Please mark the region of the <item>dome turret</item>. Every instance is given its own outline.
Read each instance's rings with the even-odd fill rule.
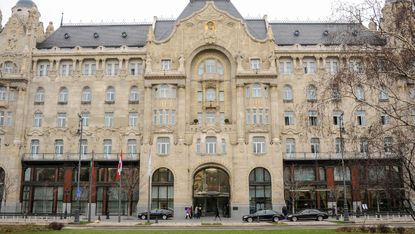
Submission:
[[[35,3],[31,0],[20,0],[16,3],[15,7],[22,8],[28,8],[37,7]]]

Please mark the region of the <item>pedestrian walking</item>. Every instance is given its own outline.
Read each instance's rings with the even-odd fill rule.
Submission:
[[[191,208],[187,207],[185,209],[186,214],[185,219],[190,219],[190,209]]]
[[[218,217],[221,222],[221,218],[220,218],[218,206],[216,206],[215,215],[215,220],[214,218],[215,222]]]
[[[196,219],[198,219],[199,212],[198,214],[199,210],[198,212],[198,206],[197,204],[194,210],[194,214]]]
[[[199,204],[198,209],[198,219],[200,219],[202,215],[202,208],[201,204]]]

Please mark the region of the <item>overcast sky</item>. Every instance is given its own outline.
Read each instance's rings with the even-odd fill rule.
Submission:
[[[190,1],[188,0],[117,0],[113,1],[107,0],[34,0],[41,14],[41,19],[46,28],[48,21],[53,21],[56,28],[60,23],[61,13],[64,12],[64,23],[79,23],[81,20],[83,23],[118,22],[152,22],[154,15],[163,18],[176,18]],[[335,0],[251,0],[233,0],[232,2],[244,17],[256,18],[261,17],[266,14],[270,20],[298,20],[302,21],[313,20],[327,20],[332,12],[332,5]],[[12,7],[16,4],[17,0],[0,0],[0,8],[3,14],[3,19],[2,24],[4,25],[10,16]],[[349,2],[359,2],[363,0],[346,0]]]

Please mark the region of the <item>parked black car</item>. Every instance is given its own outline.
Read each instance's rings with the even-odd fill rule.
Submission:
[[[243,221],[250,222],[257,221],[259,218],[259,221],[270,221],[277,222],[280,220],[281,220],[285,219],[284,215],[281,213],[271,210],[262,210],[260,211],[256,211],[258,212],[248,215],[244,215],[242,218]]]
[[[328,214],[325,212],[320,211],[315,209],[306,209],[297,213],[288,215],[287,218],[287,219],[291,221],[304,220],[316,220],[321,221],[328,218]]]
[[[165,209],[154,209],[150,211],[150,219],[161,219],[165,220],[169,218],[173,217],[173,211]],[[138,216],[139,219],[146,220],[148,215],[147,211],[145,212],[139,213]]]

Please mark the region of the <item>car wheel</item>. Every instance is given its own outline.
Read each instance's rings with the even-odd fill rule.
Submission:
[[[164,214],[162,217],[163,220],[166,220],[167,218],[166,214],[165,216]]]
[[[273,222],[278,222],[279,220],[279,218],[277,217],[273,217]]]
[[[323,217],[322,216],[318,216],[317,219],[319,221],[323,221]]]
[[[143,214],[141,217],[142,220],[145,220],[146,218],[145,214],[144,216]]]
[[[251,223],[252,221],[253,223],[253,219],[251,217],[247,219],[247,222]]]
[[[296,217],[292,217],[292,221],[295,222],[299,219]]]

